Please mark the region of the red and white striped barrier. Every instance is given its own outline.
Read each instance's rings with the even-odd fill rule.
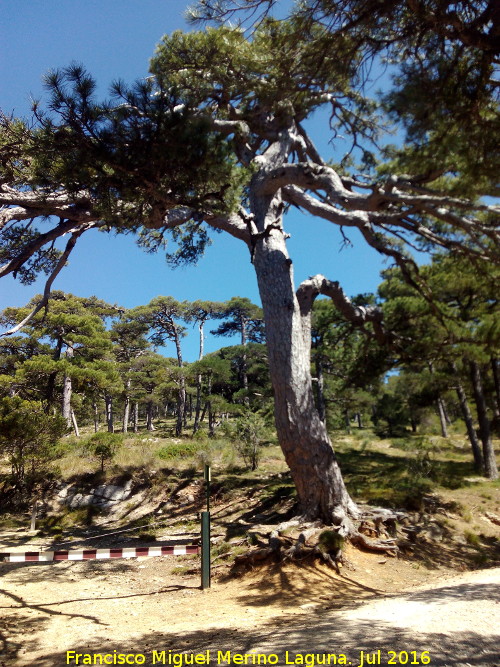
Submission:
[[[100,549],[89,549],[65,551],[18,552],[0,553],[0,561],[15,562],[40,562],[88,560],[116,558],[132,558],[146,556],[150,557],[155,556],[198,554],[200,548],[196,545],[178,545],[174,546],[163,546],[143,547]]]

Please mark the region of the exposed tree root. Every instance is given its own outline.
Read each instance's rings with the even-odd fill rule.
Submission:
[[[344,515],[339,522],[332,526],[328,526],[318,521],[308,522],[299,517],[276,526],[255,526],[247,535],[255,546],[246,553],[236,556],[234,563],[235,567],[252,567],[265,561],[284,562],[291,561],[320,560],[327,563],[340,574],[339,565],[351,566],[343,554],[343,547],[346,540],[359,547],[395,557],[399,551],[397,543],[397,522],[406,516],[404,512],[393,512],[389,510],[366,508],[361,511],[358,519],[354,520]]]

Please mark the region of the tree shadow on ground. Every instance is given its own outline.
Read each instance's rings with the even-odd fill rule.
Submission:
[[[400,509],[405,507],[411,510],[420,509],[421,497],[437,485],[452,489],[456,489],[471,485],[467,478],[474,473],[473,462],[448,460],[444,460],[434,457],[401,455],[397,454],[390,450],[386,452],[368,450],[364,451],[348,449],[339,453],[339,461],[346,484],[355,498],[361,498],[371,504],[378,504]]]
[[[484,667],[498,665],[497,637],[483,635],[472,631],[447,633],[439,632],[416,633],[376,619],[351,621],[343,618],[339,612],[330,612],[321,617],[315,617],[313,626],[304,620],[273,620],[256,628],[249,622],[237,629],[229,627],[205,630],[194,629],[185,632],[152,631],[122,643],[100,637],[90,638],[83,644],[76,644],[55,650],[36,659],[36,667],[62,667],[76,662],[67,660],[67,649],[82,654],[107,654],[113,656],[113,652],[143,655],[145,665],[168,664],[168,652],[194,654],[209,651],[209,665],[226,664],[223,660],[227,651],[234,653],[255,653],[278,656],[278,665],[284,665],[288,653],[288,665],[299,654],[344,654],[353,667],[359,665],[361,659],[360,652],[373,656],[377,651],[381,651],[381,665],[387,664],[390,658],[389,651],[404,652],[402,659],[412,662],[414,650],[418,661],[423,651],[429,651],[432,667]],[[24,657],[29,657],[30,646],[24,646]],[[163,663],[161,651],[165,651]]]
[[[482,536],[478,546],[473,546],[450,541],[420,541],[416,544],[408,542],[402,546],[402,557],[416,565],[420,564],[427,569],[436,569],[440,567],[452,567],[460,569],[476,569],[487,566],[492,567],[500,566],[500,541],[494,537],[486,537]]]
[[[242,579],[242,591],[238,597],[238,601],[245,607],[266,607],[277,605],[294,609],[299,605],[313,605],[318,603],[334,605],[341,599],[343,608],[349,606],[361,604],[375,596],[386,596],[383,592],[360,583],[350,578],[346,575],[340,577],[331,570],[307,562],[300,563],[296,562],[290,571],[280,563],[265,569],[265,576],[258,576],[258,570],[250,580]],[[318,589],[323,593],[318,599]]]

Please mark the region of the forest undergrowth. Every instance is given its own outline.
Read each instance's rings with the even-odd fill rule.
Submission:
[[[260,557],[256,556],[247,561],[245,554],[265,553],[263,547],[275,529],[293,518],[297,512],[294,486],[281,451],[271,429],[259,449],[258,467],[253,471],[235,441],[229,426],[221,429],[219,437],[209,438],[202,430],[194,437],[174,437],[171,432],[173,425],[166,421],[159,423],[156,431],[116,436],[115,445],[104,459],[89,447],[90,433],[79,438],[65,438],[39,492],[36,531],[29,531],[33,508],[29,504],[21,509],[8,508],[0,516],[0,532],[16,532],[23,543],[43,541],[46,547],[75,543],[76,547],[118,530],[114,541],[141,543],[160,541],[171,532],[197,535],[199,512],[205,508],[206,492],[203,480],[203,467],[207,463],[211,465],[212,555],[218,574],[237,570],[238,562],[254,568]],[[399,557],[410,559],[428,568],[436,568],[442,564],[464,570],[500,565],[500,485],[498,481],[487,481],[475,473],[465,438],[458,424],[448,438],[403,432],[396,437],[384,438],[365,427],[332,434],[347,486],[355,501],[362,507],[381,507],[403,512],[395,528]],[[100,484],[122,484],[130,481],[134,492],[128,501],[111,510],[94,506],[70,507],[55,502],[55,494],[63,485],[89,489]],[[284,553],[301,534],[300,525],[280,531],[280,547]],[[365,535],[376,538],[378,526],[371,521],[363,524]],[[326,539],[319,530],[312,539],[316,546]],[[4,467],[3,491],[8,486],[5,480],[7,471]],[[197,568],[196,563],[182,568]]]

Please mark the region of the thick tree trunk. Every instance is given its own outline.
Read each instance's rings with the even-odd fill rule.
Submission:
[[[452,363],[452,369],[455,375],[456,382],[455,385],[463,418],[465,423],[467,432],[472,449],[475,468],[479,471],[483,471],[483,459],[480,444],[475,429],[467,398],[459,377],[456,365]]]
[[[294,480],[303,517],[311,520],[321,519],[329,523],[340,523],[348,518],[358,516],[359,510],[348,494],[325,425],[321,420],[315,405],[310,368],[311,329],[310,324],[311,309],[315,295],[301,294],[300,303],[294,288],[292,264],[286,249],[284,234],[276,223],[280,212],[280,201],[275,205],[259,206],[259,202],[254,202],[253,212],[256,218],[258,230],[267,227],[268,231],[256,240],[254,252],[254,262],[264,313],[270,374],[274,392],[276,425],[279,441]],[[264,215],[272,229],[263,220],[259,221],[259,209],[265,210]]]
[[[487,413],[487,408],[483,390],[480,368],[477,362],[470,362],[471,377],[478,417],[479,427],[479,434],[482,441],[485,476],[490,479],[498,479],[498,471],[496,463],[495,454],[492,443],[489,420]]]
[[[315,384],[316,392],[316,403],[319,417],[322,422],[326,424],[326,406],[324,394],[324,384],[323,365],[320,353],[317,350],[315,358],[315,364],[316,380]]]

